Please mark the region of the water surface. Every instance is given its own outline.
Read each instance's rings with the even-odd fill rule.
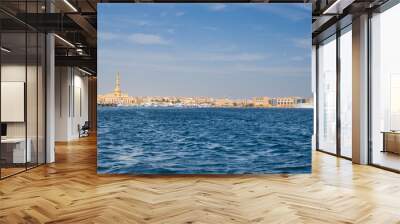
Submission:
[[[311,145],[313,109],[271,109],[237,108],[151,108],[126,107],[98,107],[98,172],[110,174],[251,174],[274,173],[307,173],[311,171]]]

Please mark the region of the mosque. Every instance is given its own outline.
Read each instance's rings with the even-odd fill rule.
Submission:
[[[97,100],[97,104],[102,105],[128,105],[136,103],[137,99],[135,97],[131,97],[127,94],[122,92],[121,87],[120,76],[119,71],[116,76],[115,85],[114,91],[113,92],[102,95],[98,95]]]

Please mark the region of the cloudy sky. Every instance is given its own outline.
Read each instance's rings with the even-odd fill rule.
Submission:
[[[311,96],[311,4],[305,4],[128,4],[103,4],[98,5],[98,82],[100,94],[111,92],[114,87],[116,73],[121,72],[122,90],[133,96],[201,96],[243,98],[258,96]]]

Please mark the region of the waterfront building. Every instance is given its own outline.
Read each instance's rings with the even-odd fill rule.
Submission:
[[[253,97],[252,102],[254,107],[268,107],[272,106],[270,104],[270,98],[265,96],[261,97]]]
[[[118,72],[115,79],[115,86],[112,92],[98,95],[97,102],[100,105],[112,105],[135,106],[178,106],[201,107],[256,107],[267,108],[271,107],[290,108],[295,108],[312,107],[312,98],[307,99],[300,97],[283,97],[271,98],[266,96],[256,97],[249,99],[232,99],[226,98],[196,97],[159,96],[144,96],[140,97],[138,96],[134,97],[122,92],[121,85],[121,77]]]
[[[313,98],[311,97],[307,98],[298,98],[296,101],[296,103],[294,107],[297,108],[313,108],[314,104],[313,103]]]
[[[102,95],[98,95],[97,99],[97,103],[101,105],[130,105],[137,104],[137,100],[135,97],[131,97],[121,91],[121,86],[120,75],[121,74],[117,73],[115,83],[115,87],[113,92]]]
[[[215,106],[218,107],[232,107],[233,105],[233,101],[227,98],[219,98],[221,99],[216,99],[215,102]]]

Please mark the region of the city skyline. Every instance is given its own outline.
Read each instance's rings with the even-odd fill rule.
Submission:
[[[115,77],[115,85],[113,91],[105,94],[99,94],[97,97],[97,104],[105,106],[139,106],[184,107],[259,107],[268,108],[272,107],[291,108],[313,108],[313,98],[311,97],[288,96],[282,97],[256,96],[249,98],[251,99],[246,98],[234,99],[226,97],[187,96],[131,96],[127,93],[124,93],[121,87],[121,80],[119,72]]]
[[[256,96],[296,96],[311,97],[310,81],[311,73],[310,66],[311,42],[309,21],[311,20],[310,7],[306,4],[284,5],[252,4],[203,4],[199,7],[192,4],[167,4],[162,6],[150,4],[127,5],[123,4],[112,5],[100,4],[99,12],[99,95],[112,91],[114,75],[118,72],[125,77],[120,87],[132,96],[188,96],[225,97],[237,99],[250,98]],[[293,12],[292,16],[284,16],[287,11]],[[128,25],[121,21],[129,21]]]

